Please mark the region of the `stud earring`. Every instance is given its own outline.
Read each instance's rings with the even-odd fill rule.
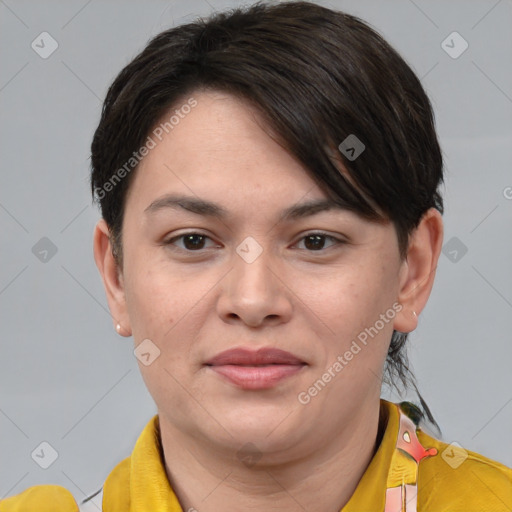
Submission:
[[[118,323],[116,326],[116,330],[119,334],[120,333],[121,327],[122,326]]]

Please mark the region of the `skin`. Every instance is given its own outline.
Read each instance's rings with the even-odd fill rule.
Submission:
[[[185,511],[192,507],[201,512],[224,510],[337,511],[349,500],[377,448],[382,371],[393,329],[411,333],[430,294],[443,238],[442,216],[434,209],[427,211],[411,238],[406,260],[400,260],[394,225],[369,222],[345,210],[330,210],[287,222],[278,222],[280,212],[293,204],[327,197],[303,166],[274,140],[255,110],[239,99],[217,91],[195,91],[196,107],[142,160],[129,190],[123,224],[123,269],[114,260],[105,221],[100,219],[94,232],[94,253],[115,325],[120,322],[122,336],[133,336],[136,346],[148,337],[160,350],[160,356],[147,367],[139,362],[140,371],[158,409],[167,476]],[[216,354],[233,347],[276,347],[293,353],[308,364],[298,373],[267,390],[242,390],[203,365]],[[371,326],[396,302],[403,307],[306,406],[297,400],[347,349],[360,332]],[[184,194],[216,202],[230,212],[223,221],[179,209],[163,208],[149,215],[144,211],[152,202],[168,193]],[[235,250],[248,235],[262,247],[262,254],[249,264]],[[262,457],[250,467],[240,461],[237,452],[250,441]],[[181,238],[166,246],[165,241],[192,231],[209,237],[197,239],[199,250]],[[320,231],[341,241],[325,238],[316,246],[304,236]]]

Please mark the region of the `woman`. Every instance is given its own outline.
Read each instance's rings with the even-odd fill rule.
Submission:
[[[92,145],[92,191],[103,212],[94,233],[94,254],[104,285],[115,328],[121,336],[133,336],[142,376],[159,410],[139,436],[132,455],[117,465],[106,479],[98,501],[104,511],[182,511],[216,512],[221,510],[338,511],[428,511],[509,510],[512,505],[512,470],[481,455],[442,442],[419,428],[424,416],[436,424],[424,402],[395,404],[380,398],[382,381],[407,382],[405,343],[430,295],[443,239],[441,184],[443,164],[430,103],[419,81],[403,60],[381,37],[358,18],[305,2],[290,2],[274,5],[259,4],[165,31],[154,38],[139,56],[124,68],[110,87]],[[0,510],[78,510],[70,492],[59,486],[37,486],[0,503]]]

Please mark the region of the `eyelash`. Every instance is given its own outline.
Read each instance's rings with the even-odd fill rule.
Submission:
[[[346,243],[346,242],[333,236],[323,232],[310,232],[305,235],[299,239],[299,242],[309,237],[316,236],[320,236],[331,240],[335,242],[331,247],[338,245],[342,245]],[[174,242],[188,236],[195,235],[201,236],[207,239],[212,239],[205,234],[198,232],[187,232],[164,241],[164,245],[168,246],[172,246]],[[207,249],[191,250],[175,246],[173,249],[192,254],[193,253],[197,253],[199,254],[205,251]],[[317,250],[313,250],[301,249],[311,253],[320,253],[328,249],[330,247]]]

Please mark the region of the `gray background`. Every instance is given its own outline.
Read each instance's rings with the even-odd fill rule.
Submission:
[[[1,230],[0,303],[2,334],[0,365],[0,497],[15,494],[34,484],[54,483],[65,486],[79,499],[99,488],[115,464],[130,454],[135,440],[156,409],[139,374],[131,338],[121,338],[114,332],[101,281],[92,254],[92,232],[100,213],[91,204],[88,185],[89,149],[106,89],[119,70],[140,51],[151,36],[166,28],[238,3],[224,0],[150,1],[70,1],[64,2],[0,0],[0,68],[1,150],[0,226]],[[444,438],[512,467],[512,343],[512,187],[512,73],[512,1],[342,1],[332,0],[321,4],[354,13],[369,22],[394,45],[418,74],[432,100],[446,163],[445,244],[455,237],[441,256],[434,290],[410,344],[410,357],[422,393],[442,428]],[[452,31],[458,31],[470,46],[459,58],[449,57],[440,44]],[[42,31],[50,33],[60,46],[48,59],[42,59],[30,46]],[[30,456],[42,441],[48,441],[59,456],[48,469],[42,469]],[[31,250],[42,237],[48,237],[58,250],[42,262]],[[384,398],[399,399],[384,389]]]

